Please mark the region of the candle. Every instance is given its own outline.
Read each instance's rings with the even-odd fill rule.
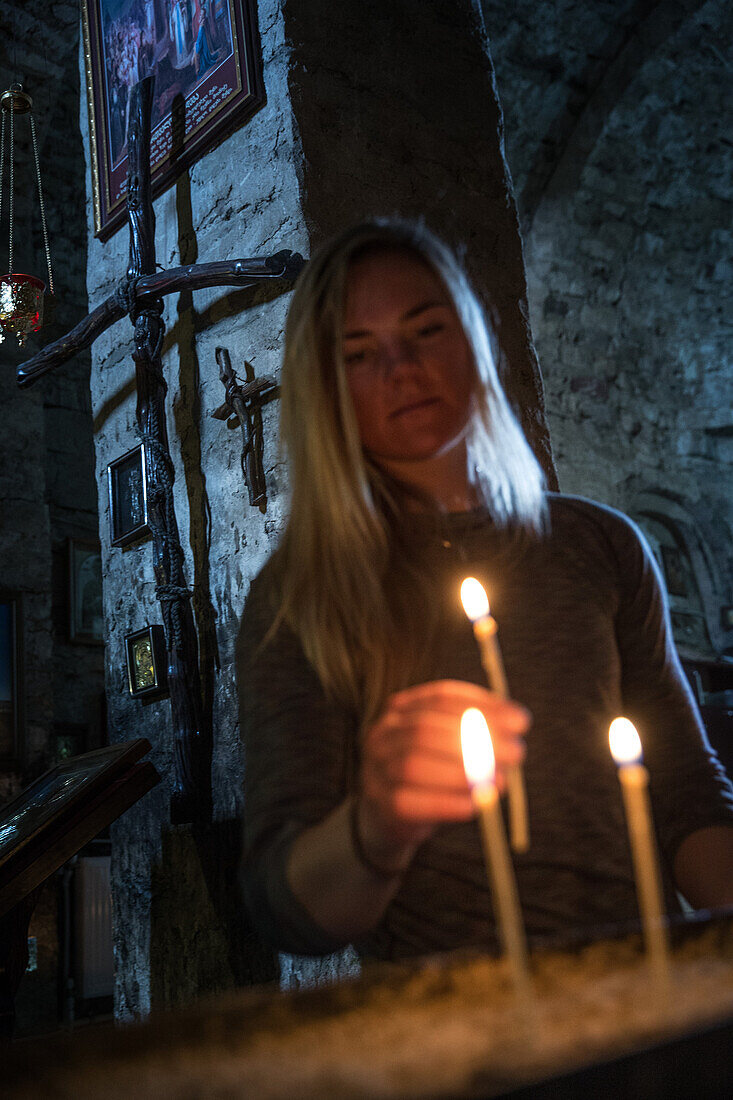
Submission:
[[[481,661],[489,687],[505,699],[509,695],[505,672],[498,642],[496,621],[491,614],[488,598],[484,588],[476,578],[468,577],[461,584],[461,600],[468,618],[472,621],[474,634],[480,650]],[[511,844],[516,852],[526,852],[529,847],[529,830],[526,791],[521,765],[515,765],[507,769],[507,782],[509,802]]]
[[[492,741],[484,715],[477,708],[470,708],[462,714],[460,730],[464,767],[472,792],[473,801],[479,815],[484,852],[490,883],[500,942],[508,959],[516,991],[526,998],[530,995],[527,949],[515,879],[508,848],[497,790],[494,783],[495,759]]]
[[[648,960],[658,990],[666,989],[669,981],[669,951],[664,914],[662,887],[648,792],[648,771],[641,762],[642,750],[639,736],[633,724],[626,718],[620,717],[613,720],[609,729],[609,742],[612,755],[618,767],[633,860],[639,907]]]

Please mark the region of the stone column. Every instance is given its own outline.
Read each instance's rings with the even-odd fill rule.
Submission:
[[[465,253],[466,265],[497,329],[504,383],[551,484],[555,479],[545,418],[542,381],[528,323],[526,282],[515,200],[504,154],[503,121],[486,34],[477,0],[431,0],[430,4],[395,0],[342,0],[284,0],[285,39],[290,43],[289,86],[293,116],[302,147],[302,162],[298,167],[304,218],[313,244],[366,215],[391,214],[424,218],[428,226]]]

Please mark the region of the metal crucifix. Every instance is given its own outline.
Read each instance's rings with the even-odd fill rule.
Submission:
[[[258,409],[253,416],[253,405],[276,387],[272,378],[253,379],[243,384],[239,382],[232,367],[228,350],[217,346],[215,355],[220,371],[219,377],[225,388],[225,402],[211,414],[215,419],[236,421],[241,429],[243,444],[240,462],[248,491],[250,506],[264,505],[266,498],[265,476],[262,459],[263,442],[262,435],[262,419]],[[245,362],[245,369],[252,371],[251,364]]]
[[[168,678],[174,734],[175,769],[171,807],[172,823],[205,822],[211,818],[211,748],[202,731],[202,709],[197,635],[183,568],[183,556],[173,498],[174,469],[169,450],[165,412],[166,385],[160,355],[165,330],[162,295],[215,286],[252,286],[263,280],[293,280],[304,264],[303,257],[285,250],[269,257],[191,265],[157,272],[155,254],[155,224],[150,175],[150,148],[153,77],[146,77],[132,91],[128,132],[129,161],[127,203],[130,238],[130,256],[127,274],[117,291],[66,335],[17,368],[18,385],[29,386],[88,346],[112,324],[127,314],[133,323],[137,397],[137,423],[145,447],[148,468],[149,522],[153,537],[153,567],[166,637]]]

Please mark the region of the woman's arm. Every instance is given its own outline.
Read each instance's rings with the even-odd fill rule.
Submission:
[[[530,718],[520,705],[504,700],[476,685],[461,681],[439,681],[413,687],[391,697],[382,715],[364,738],[359,794],[351,796],[317,824],[301,832],[291,845],[286,874],[291,890],[318,926],[336,939],[346,942],[360,938],[375,927],[397,890],[418,846],[442,823],[469,820],[475,812],[462,761],[460,746],[460,716],[467,707],[480,707],[489,722],[496,756],[498,784],[503,784],[504,767],[521,761],[524,754],[522,739]]]
[[[674,860],[674,874],[676,886],[685,899],[695,908],[718,908],[733,905],[733,826],[710,826],[691,833],[681,843]]]
[[[370,846],[364,838],[359,841],[381,871],[370,869],[356,853],[352,830],[352,820],[361,833],[362,808],[357,796],[350,796],[321,822],[301,832],[292,843],[286,873],[291,890],[316,924],[337,941],[345,943],[358,939],[374,928],[400,885],[402,873],[407,867],[415,850],[409,846],[394,847],[388,850]]]
[[[460,757],[459,717],[468,706],[478,706],[486,715],[494,738],[499,786],[503,768],[523,756],[522,734],[530,723],[526,711],[469,682],[447,681],[425,684],[395,694],[357,747],[354,716],[329,703],[295,636],[283,626],[271,642],[263,644],[273,616],[266,571],[251,587],[236,649],[241,731],[244,745],[243,885],[253,923],[263,937],[279,949],[299,954],[322,954],[342,947],[375,927],[397,889],[418,845],[442,822],[470,819],[473,808]]]
[[[623,686],[628,715],[638,724],[650,777],[654,814],[663,852],[670,861],[676,887],[693,907],[709,908],[733,903],[733,788],[708,741],[697,707],[676,653],[664,587],[652,555],[641,534],[625,519],[616,534],[617,553],[625,590],[617,624],[623,667]]]

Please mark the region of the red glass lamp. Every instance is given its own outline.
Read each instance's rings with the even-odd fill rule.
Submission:
[[[5,156],[6,130],[9,130],[9,251],[8,274],[0,277],[0,342],[8,334],[14,335],[22,347],[28,334],[39,330],[43,324],[44,281],[33,275],[13,272],[14,226],[14,152],[15,116],[28,114],[29,118],[44,244],[48,271],[48,290],[53,295],[54,289],[35,126],[32,110],[32,101],[19,84],[13,84],[0,96],[0,108],[2,112],[2,127],[0,133],[0,216],[2,211],[3,190],[5,179]]]

